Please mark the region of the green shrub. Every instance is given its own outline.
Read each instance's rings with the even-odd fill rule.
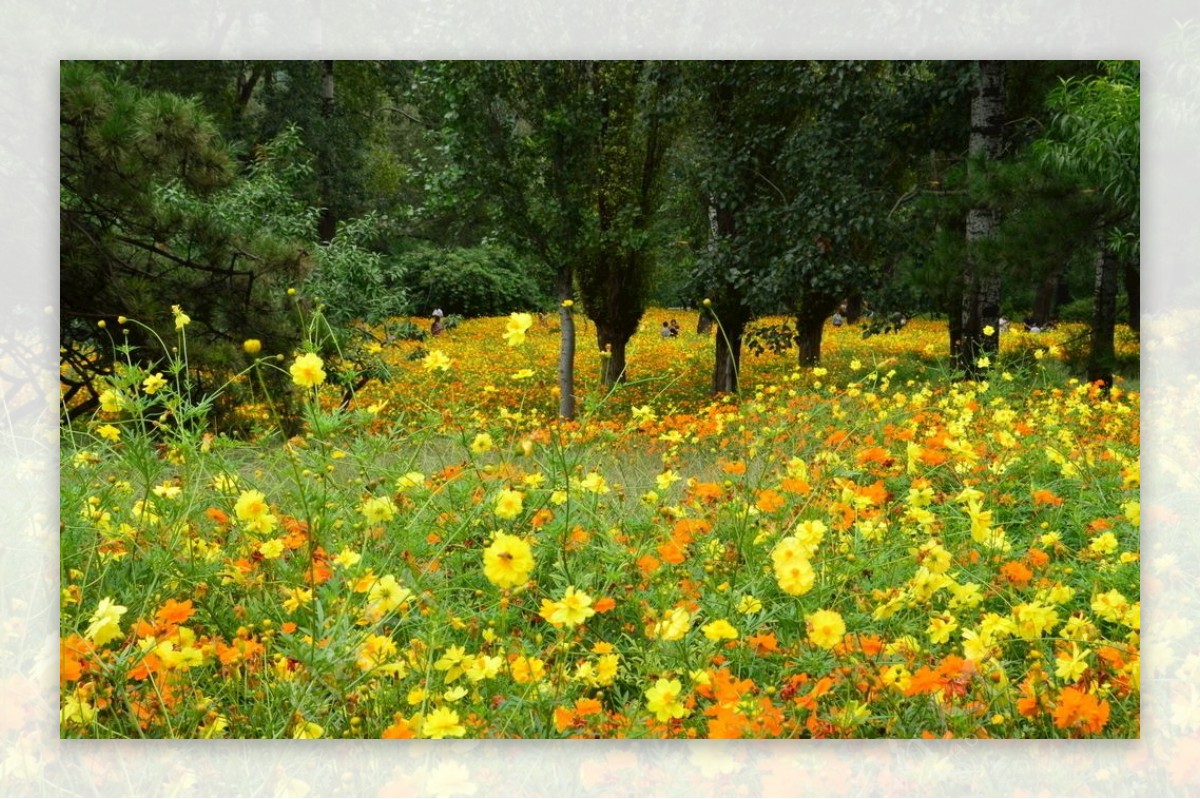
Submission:
[[[436,308],[442,309],[447,315],[456,314],[466,317],[494,316],[535,309],[547,303],[547,281],[538,268],[503,247],[482,245],[477,247],[445,250],[433,248],[425,248],[399,256],[395,262],[404,275],[408,294],[416,314],[428,315]]]
[[[1092,318],[1093,306],[1093,301],[1091,296],[1079,299],[1067,304],[1059,307],[1057,314],[1058,319],[1063,322],[1075,322],[1090,323]]]

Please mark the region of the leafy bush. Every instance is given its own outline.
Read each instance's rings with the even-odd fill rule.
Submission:
[[[446,250],[434,248],[424,248],[402,255],[397,260],[397,267],[405,276],[405,282],[416,312],[426,314],[439,307],[447,314],[458,314],[465,317],[495,316],[517,311],[534,309],[546,303],[545,281],[540,281],[538,269],[505,248],[482,245],[477,247]]]
[[[1056,315],[1061,322],[1075,322],[1090,323],[1092,318],[1093,308],[1093,299],[1089,296],[1074,301],[1059,307]]]

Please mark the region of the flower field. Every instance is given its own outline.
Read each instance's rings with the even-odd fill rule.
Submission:
[[[827,328],[821,367],[797,369],[793,355],[744,354],[740,398],[708,397],[713,343],[694,333],[695,314],[655,309],[630,344],[628,381],[611,392],[601,388],[594,332],[579,316],[578,420],[556,422],[557,316],[468,320],[432,339],[379,345],[393,379],[369,384],[346,409],[316,354],[291,352],[281,360],[248,342],[243,382],[263,369],[285,369],[308,409],[304,432],[287,440],[268,433],[244,442],[185,425],[154,429],[162,403],[180,413],[182,369],[125,370],[116,376],[94,421],[63,432],[61,480],[61,732],[64,737],[282,738],[1139,737],[1139,394],[1122,381],[1108,394],[1069,378],[1061,360],[1081,331],[1070,326],[1045,334],[1008,333],[986,384],[950,380],[945,324],[916,320],[897,333],[863,339],[856,327]],[[661,339],[657,329],[672,316],[684,323],[680,338]],[[177,307],[175,331],[186,353],[187,315]],[[269,422],[272,402],[265,398],[246,413]],[[1127,335],[1118,342],[1125,357],[1136,356],[1137,342]]]

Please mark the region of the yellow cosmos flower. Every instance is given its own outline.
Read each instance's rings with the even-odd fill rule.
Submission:
[[[842,641],[846,628],[842,616],[835,611],[825,610],[818,610],[806,617],[806,624],[808,632],[808,640],[821,648],[831,649]]]
[[[510,315],[510,317],[506,327],[506,331],[503,336],[509,346],[517,346],[524,343],[526,331],[532,326],[533,318],[531,314],[515,312]]]
[[[647,708],[660,721],[664,722],[685,717],[689,713],[679,698],[682,691],[682,686],[679,680],[660,678],[653,687],[646,690]]]
[[[111,598],[105,597],[99,603],[96,610],[91,617],[89,626],[85,632],[85,637],[91,639],[92,643],[98,647],[121,637],[120,618],[129,608],[115,604]]]
[[[523,509],[523,494],[518,491],[503,489],[498,496],[493,511],[498,518],[505,519],[512,519],[519,515]]]
[[[525,584],[535,564],[530,545],[525,539],[498,531],[492,544],[485,549],[483,555],[485,577],[499,588],[514,588]]]
[[[442,350],[431,350],[422,360],[422,365],[425,370],[431,372],[436,371],[440,371],[444,372],[449,370],[451,366],[451,360]]]
[[[101,438],[114,442],[119,441],[121,433],[119,429],[110,424],[106,424],[97,428],[95,432]]]
[[[364,501],[358,509],[371,525],[393,520],[397,509],[391,497],[373,497]]]
[[[290,368],[290,372],[294,383],[302,387],[314,387],[323,383],[327,377],[323,367],[323,360],[314,353],[305,353],[297,358]]]
[[[595,614],[595,610],[591,606],[593,601],[591,596],[578,590],[573,586],[569,586],[562,599],[557,601],[543,600],[539,614],[554,627],[564,626],[569,629],[579,625]]]
[[[243,349],[246,354],[253,356],[261,352],[262,346],[262,342],[258,339],[252,339],[244,340]]]
[[[177,331],[183,329],[191,320],[189,316],[183,312],[180,305],[172,305],[171,308],[174,316],[175,328]]]
[[[460,722],[458,713],[452,709],[440,706],[426,716],[422,722],[421,731],[422,735],[432,739],[442,739],[448,737],[463,737],[466,733],[466,729]]]
[[[719,619],[700,627],[705,637],[712,641],[731,640],[737,639],[739,636],[738,630],[731,625],[726,619]]]
[[[163,376],[161,372],[149,376],[142,381],[143,390],[146,394],[151,395],[155,393],[162,388],[167,385],[167,381]]]

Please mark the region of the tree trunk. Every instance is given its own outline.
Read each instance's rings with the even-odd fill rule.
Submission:
[[[1055,316],[1060,289],[1061,277],[1067,261],[1063,261],[1043,277],[1038,286],[1036,292],[1032,314],[1033,322],[1039,327],[1044,328]]]
[[[803,315],[797,315],[794,319],[796,326],[796,341],[798,348],[798,365],[809,367],[817,365],[820,361],[821,342],[826,318],[823,314],[812,313]]]
[[[996,236],[1000,220],[998,212],[980,204],[968,211],[966,222],[967,251],[963,271],[962,325],[959,353],[959,366],[971,380],[979,378],[987,368],[978,365],[982,355],[995,355],[999,348],[999,333],[1000,277],[994,266],[986,266],[980,262],[980,245]],[[1005,63],[1001,61],[979,61],[980,83],[971,105],[971,129],[969,145],[969,172],[977,172],[987,161],[998,159],[1002,153],[1005,112]],[[984,328],[991,326],[991,335],[985,335]]]
[[[1140,255],[1136,255],[1124,266],[1124,282],[1128,303],[1128,325],[1133,332],[1140,332]]]
[[[1117,285],[1117,260],[1111,249],[1102,241],[1096,257],[1093,317],[1091,336],[1091,353],[1088,366],[1088,381],[1094,383],[1099,382],[1105,390],[1111,387],[1115,362],[1115,333]]]
[[[318,220],[318,236],[322,242],[327,243],[332,240],[336,232],[337,218],[333,208],[332,172],[334,167],[331,155],[336,145],[331,141],[325,141],[323,145],[324,157],[318,165],[321,209]],[[320,60],[322,80],[321,87],[321,114],[327,132],[332,128],[335,95],[334,64],[332,60]]]
[[[713,329],[713,318],[710,312],[705,308],[701,307],[697,321],[696,331],[698,335],[705,335]]]
[[[739,385],[740,356],[745,325],[745,321],[735,321],[730,324],[717,326],[715,338],[715,351],[713,381],[713,394],[737,393]]]
[[[576,410],[574,383],[575,329],[573,309],[562,305],[563,301],[571,299],[573,283],[572,271],[569,267],[560,269],[558,276],[558,294],[560,301],[560,346],[558,367],[559,417],[567,420],[574,419]]]
[[[627,366],[626,356],[627,340],[616,335],[611,331],[597,323],[596,331],[599,348],[601,354],[601,382],[607,388],[611,388],[618,382],[625,382],[627,378],[626,372]]]
[[[862,295],[857,293],[850,296],[847,301],[845,319],[847,324],[857,324],[862,315],[864,307],[864,301]]]

